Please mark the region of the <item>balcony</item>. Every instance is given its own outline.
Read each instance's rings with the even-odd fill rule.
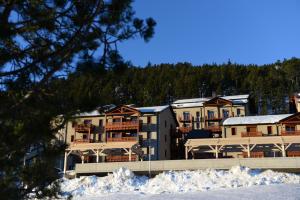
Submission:
[[[208,130],[212,132],[221,132],[222,130],[220,126],[208,126],[204,128],[204,130]]]
[[[262,132],[258,131],[254,131],[256,132],[242,132],[241,135],[243,137],[261,137],[262,136]]]
[[[211,115],[212,116],[207,116],[205,117],[206,121],[221,121],[223,118],[221,116]]]
[[[281,134],[283,136],[295,136],[300,135],[300,130],[296,130],[294,131],[282,131]]]
[[[179,131],[182,133],[186,134],[190,132],[191,130],[192,132],[192,127],[179,127]]]
[[[127,142],[138,141],[138,138],[136,137],[117,137],[113,138],[109,137],[108,139],[107,137],[107,142]]]
[[[108,122],[105,127],[105,130],[108,131],[114,131],[131,130],[140,130],[142,125],[142,121],[141,120],[139,121],[136,120],[136,121],[117,122]]]
[[[83,133],[88,133],[92,131],[94,127],[94,125],[90,124],[79,124],[74,127],[76,132]]]
[[[179,118],[179,122],[186,123],[191,123],[193,121],[193,117],[191,116],[180,116]]]
[[[129,155],[111,155],[106,157],[106,162],[128,162],[129,160]],[[137,155],[133,154],[132,156],[131,154],[131,161],[133,161],[137,160]]]
[[[250,152],[250,158],[260,158],[264,157],[264,152]],[[247,152],[243,152],[243,156],[244,158],[248,158],[248,153]]]
[[[72,143],[78,144],[83,143],[91,143],[94,141],[91,139],[75,139]]]

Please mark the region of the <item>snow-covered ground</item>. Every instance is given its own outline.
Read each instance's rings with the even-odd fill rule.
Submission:
[[[215,199],[274,199],[300,199],[300,176],[293,174],[275,172],[270,170],[266,171],[251,170],[243,167],[237,166],[228,171],[211,169],[195,171],[169,172],[162,173],[151,179],[144,176],[136,176],[129,170],[122,168],[105,177],[88,176],[69,180],[63,178],[62,187],[65,197],[71,195],[76,199],[86,199],[90,200],[103,199],[143,199],[147,200],[160,199]]]

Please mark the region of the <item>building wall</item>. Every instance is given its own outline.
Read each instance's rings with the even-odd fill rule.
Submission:
[[[152,114],[143,114],[140,118],[143,122],[142,129],[139,133],[139,134],[142,138],[142,146],[141,146],[144,153],[144,155],[146,155],[150,154],[152,160],[156,160],[158,159],[157,156],[158,152],[157,151],[158,142],[157,127],[157,122],[158,118],[156,114],[154,114],[150,113]],[[148,123],[148,117],[151,117],[151,123]],[[147,161],[149,158],[146,156],[145,156]],[[149,143],[150,145],[150,152],[149,149]]]
[[[76,122],[78,124],[83,124],[84,120],[92,120],[92,123],[95,127],[95,132],[96,132],[100,133],[99,126],[99,122],[101,118],[103,121],[103,126],[105,126],[105,116],[91,116],[89,117],[77,117],[67,122],[66,127],[66,143],[69,144],[71,143],[71,139],[72,135],[75,135],[75,130],[73,126],[72,128],[73,122]],[[94,141],[101,141],[105,141],[105,134],[101,134],[101,136],[102,138],[99,138],[99,135],[100,134],[91,134],[91,139],[94,139]],[[76,138],[73,139],[82,139],[83,135],[82,133],[76,133]]]
[[[159,119],[158,124],[159,130],[158,139],[159,137],[158,143],[159,141],[159,160],[167,160],[171,159],[171,130],[176,128],[176,122],[173,116],[171,109],[166,109],[159,114]]]
[[[205,109],[202,105],[197,107],[192,107],[178,108],[174,107],[173,109],[176,114],[176,117],[178,121],[180,127],[184,127],[184,123],[179,121],[180,116],[181,117],[183,118],[183,113],[185,112],[189,112],[192,117],[194,117],[194,122],[192,123],[185,123],[186,125],[194,127],[192,128],[194,129],[200,129],[205,128],[204,118],[208,117],[208,110],[213,111],[216,117],[218,116],[218,108],[214,106],[206,106]],[[220,117],[223,117],[223,110],[228,110],[229,112],[229,116],[238,116],[238,110],[239,108],[240,110],[240,114],[239,116],[246,116],[248,113],[247,105],[245,104],[243,105],[236,105],[230,106],[232,105],[226,105],[222,107],[220,107]],[[197,126],[196,116],[197,116],[196,112],[200,112],[199,127],[199,128]]]

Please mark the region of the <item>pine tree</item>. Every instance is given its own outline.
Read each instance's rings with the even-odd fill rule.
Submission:
[[[89,90],[93,85],[91,71],[96,71],[101,74],[105,71],[117,69],[123,69],[120,62],[121,58],[116,49],[118,43],[140,35],[146,42],[150,39],[154,32],[155,21],[150,18],[144,21],[135,17],[131,4],[131,0],[113,0],[109,1],[99,0],[88,1],[54,0],[47,1],[39,0],[30,0],[26,1],[2,1],[0,5],[0,105],[0,194],[7,199],[21,199],[28,198],[28,194],[34,192],[37,198],[56,196],[59,187],[48,187],[58,176],[54,168],[55,160],[65,147],[56,137],[57,130],[61,128],[68,117],[80,110],[87,110],[100,103],[94,101],[102,98],[93,99],[95,94],[102,95]],[[33,147],[37,147],[40,152],[31,164],[24,164],[24,158],[27,152]],[[73,68],[81,54],[87,58],[80,61],[75,73],[66,78],[70,72],[74,72]],[[58,116],[62,116],[61,121],[54,123]],[[93,60],[90,55],[96,55]],[[101,51],[101,55],[96,53]]]

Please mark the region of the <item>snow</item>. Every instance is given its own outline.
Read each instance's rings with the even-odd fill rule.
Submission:
[[[176,108],[180,108],[195,107],[202,107],[204,102],[208,101],[213,98],[194,98],[190,99],[184,99],[178,100],[173,102],[172,106]],[[227,100],[231,100],[234,104],[243,104],[248,103],[248,100],[249,96],[247,93],[246,95],[242,95],[224,96],[219,96],[219,97]]]
[[[168,105],[164,106],[160,106],[146,107],[137,107],[136,109],[143,113],[157,113],[162,111],[169,107]]]
[[[181,108],[196,107],[202,107],[203,106],[203,102],[199,102],[197,103],[190,103],[176,104],[172,104],[173,107],[177,108]]]
[[[123,168],[117,170],[105,177],[87,176],[69,180],[64,178],[62,184],[63,197],[71,195],[77,199],[83,199],[101,197],[109,197],[113,198],[117,195],[133,198],[137,196],[144,196],[146,199],[151,196],[156,196],[158,200],[162,196],[166,195],[170,197],[181,195],[185,197],[195,193],[200,194],[210,191],[216,191],[220,190],[224,191],[233,189],[234,188],[247,188],[255,186],[259,186],[289,184],[297,184],[298,190],[300,186],[300,176],[293,174],[275,172],[270,170],[265,171],[253,170],[241,166],[237,166],[227,171],[223,170],[215,170],[211,169],[194,171],[183,171],[179,172],[171,171],[162,173],[153,178],[150,179],[145,176],[135,176],[130,170]]]
[[[292,115],[293,114],[281,114],[279,115],[266,115],[254,116],[236,117],[231,117],[224,120],[223,125],[240,125],[257,124],[272,124],[277,123],[281,120],[286,118]]]
[[[209,100],[212,98],[193,98],[189,99],[185,99],[177,100],[172,103],[176,104],[191,103],[195,103],[204,102]]]
[[[93,116],[99,116],[104,114],[102,114],[97,110],[93,110],[95,111],[87,112],[83,112],[76,115],[74,116],[78,117]]]

